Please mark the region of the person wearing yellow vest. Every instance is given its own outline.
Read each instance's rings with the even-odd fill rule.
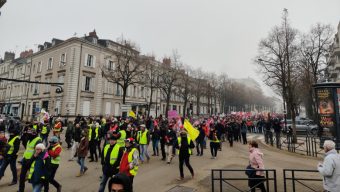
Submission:
[[[59,145],[59,140],[56,136],[52,136],[54,137],[51,137],[50,142],[49,140],[50,145],[48,149],[48,153],[50,157],[51,160],[49,170],[49,176],[48,180],[57,190],[57,192],[61,192],[61,187],[62,187],[54,178],[60,163],[60,155],[62,151],[62,148],[60,144]],[[47,186],[45,187],[48,187],[48,183]]]
[[[102,178],[99,189],[99,192],[103,192],[105,191],[105,187],[108,180],[108,179],[119,172],[119,167],[122,156],[124,151],[122,150],[125,150],[118,145],[117,144],[117,138],[116,134],[113,134],[109,139],[109,144],[106,144],[104,148],[103,148],[101,160],[102,167],[103,173]]]
[[[218,149],[220,148],[220,138],[217,133],[216,129],[213,126],[210,131],[209,137],[210,141],[210,147],[211,155],[212,155],[211,159],[216,159]]]
[[[9,186],[14,185],[17,183],[17,169],[16,165],[17,153],[19,149],[20,145],[19,130],[15,129],[11,130],[10,131],[10,137],[8,143],[8,149],[5,156],[4,161],[0,169],[0,181],[4,174],[4,173],[8,165],[10,165],[10,166],[12,173],[13,178],[11,184],[10,182]]]
[[[137,141],[140,147],[140,157],[142,164],[144,161],[144,155],[147,159],[147,163],[148,161],[149,163],[150,157],[147,150],[150,140],[150,135],[148,130],[146,129],[144,124],[143,124],[141,125],[140,126],[140,131],[137,132]]]
[[[133,138],[129,138],[125,140],[125,150],[121,160],[119,171],[119,172],[129,176],[131,183],[131,187],[133,184],[133,180],[136,175],[137,175],[138,169],[138,165],[139,153],[137,149],[136,148],[135,141]]]
[[[55,124],[53,130],[53,135],[58,137],[60,140],[60,134],[62,130],[62,125],[61,118],[57,118],[55,121]]]
[[[41,124],[41,127],[40,136],[42,139],[43,142],[47,147],[48,143],[48,138],[49,130],[49,126],[47,121],[45,121],[45,122]]]
[[[119,131],[118,133],[118,137],[117,144],[121,147],[125,147],[126,132],[124,127],[122,126],[121,126]]]
[[[33,192],[41,192],[42,186],[46,185],[47,181],[49,162],[49,158],[48,154],[45,149],[47,148],[41,143],[40,143],[35,146],[35,150],[30,168],[28,177],[29,183],[31,183],[33,187]]]
[[[184,162],[191,174],[192,178],[194,178],[194,171],[191,165],[190,164],[190,155],[192,155],[192,149],[196,147],[195,146],[192,140],[188,137],[186,132],[181,130],[180,137],[177,138],[177,141],[175,145],[176,149],[178,149],[179,161],[180,177],[178,180],[184,180],[183,166]]]
[[[27,133],[28,135],[28,141],[26,145],[26,148],[23,155],[22,164],[20,175],[19,186],[19,192],[24,192],[25,190],[25,184],[26,174],[29,170],[31,166],[32,161],[31,160],[35,152],[35,146],[41,143],[42,141],[40,137],[38,135],[36,130],[32,128],[30,129],[29,129]]]
[[[89,128],[89,139],[90,157],[90,162],[93,162],[95,157],[95,162],[98,162],[97,148],[97,144],[99,136],[99,124],[97,127],[97,124],[91,119],[90,118],[90,122],[88,126]]]

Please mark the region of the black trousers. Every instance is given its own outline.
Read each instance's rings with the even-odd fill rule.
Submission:
[[[166,159],[165,145],[165,143],[164,139],[161,139],[160,141],[161,147],[162,159]]]
[[[232,146],[233,148],[233,134],[232,133],[228,133],[228,140],[231,148]]]
[[[15,157],[8,159],[5,158],[1,167],[0,172],[0,177],[3,177],[6,169],[9,164],[10,166],[10,167],[12,174],[13,177],[12,182],[17,182],[17,173],[16,160],[17,158],[16,157],[14,158]]]
[[[256,188],[258,188],[262,191],[260,192],[266,192],[266,190],[264,185],[265,179],[264,181],[264,176],[259,176],[257,174],[254,178],[256,179],[249,180],[249,187],[251,188],[251,192],[255,192],[256,190]]]
[[[180,177],[183,178],[184,178],[183,167],[184,162],[186,166],[189,170],[192,176],[194,175],[194,172],[189,160],[190,160],[190,155],[179,155],[179,161]]]
[[[203,153],[203,148],[204,148],[203,144],[204,140],[198,140],[197,139],[196,144],[197,155],[201,155],[202,157]]]
[[[59,166],[60,165],[51,164],[50,169],[49,183],[51,183],[54,187],[58,189],[60,186],[60,184],[54,179],[55,177],[55,175]]]
[[[25,183],[26,175],[30,168],[31,164],[30,160],[23,159],[22,164],[21,172],[20,173],[19,188],[19,192],[24,192],[25,190]]]
[[[247,140],[246,133],[241,133],[242,137],[243,144],[247,144]]]
[[[133,192],[133,184],[134,176],[129,176],[129,177],[131,184],[131,192]]]
[[[92,162],[94,159],[95,156],[95,160],[98,161],[98,158],[96,150],[97,146],[97,142],[95,140],[91,140],[89,143],[90,153],[90,158]]]
[[[100,140],[96,141],[98,150],[99,157],[101,157],[101,143],[102,139],[98,139]]]
[[[221,143],[214,142],[210,142],[210,148],[211,154],[214,158],[215,157],[217,156],[217,152],[219,148],[220,144]]]

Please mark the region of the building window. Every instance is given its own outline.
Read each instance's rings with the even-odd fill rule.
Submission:
[[[116,95],[119,96],[120,96],[120,88],[119,84],[116,84]]]
[[[113,61],[109,60],[108,63],[108,70],[114,70],[114,65]]]
[[[83,76],[83,89],[84,91],[93,92],[93,86],[94,82],[93,81],[94,79],[90,77],[86,76]]]
[[[35,84],[34,87],[34,91],[33,95],[37,95],[39,91],[39,84]]]
[[[66,53],[62,53],[64,54],[61,54],[60,59],[60,65],[58,66],[65,66],[66,64]]]
[[[144,98],[144,87],[141,87],[140,97]]]
[[[50,92],[50,86],[51,85],[47,84],[45,86],[45,92]],[[46,78],[46,82],[49,83],[51,82],[51,78]]]
[[[94,56],[89,54],[87,56],[86,66],[89,67],[93,67],[94,65]]]
[[[53,58],[49,58],[48,63],[48,70],[51,70],[53,67]]]

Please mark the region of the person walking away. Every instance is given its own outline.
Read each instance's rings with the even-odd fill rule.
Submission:
[[[219,150],[220,143],[220,139],[215,128],[213,127],[211,127],[209,138],[210,140],[210,147],[211,155],[212,155],[211,159],[216,159],[218,148]]]
[[[78,177],[82,176],[88,169],[85,165],[85,159],[88,153],[89,144],[88,135],[86,131],[82,131],[78,149],[77,150],[77,155],[78,157],[77,162],[80,166],[80,171],[78,175],[76,176]]]
[[[204,125],[202,124],[198,126],[199,135],[198,136],[196,139],[196,144],[197,156],[203,156],[203,147],[204,149],[203,145],[205,134],[204,129],[203,131],[203,127]]]
[[[41,129],[40,136],[42,139],[42,141],[45,145],[46,147],[48,144],[48,140],[49,130],[50,132],[48,122],[46,119],[42,125]]]
[[[173,127],[174,126],[170,125],[169,126],[167,133],[165,137],[166,151],[167,160],[167,164],[170,164],[174,156],[174,148],[177,141],[177,136],[175,130],[174,132]]]
[[[48,166],[49,161],[48,159],[49,157],[47,152],[45,151],[46,147],[41,143],[40,143],[35,146],[35,152],[33,156],[32,161],[30,168],[28,177],[29,183],[31,183],[33,187],[33,192],[40,192],[43,186],[45,185],[47,181],[46,179],[48,175],[48,170],[49,164]]]
[[[242,140],[243,144],[247,144],[247,130],[249,130],[247,126],[245,121],[242,121],[241,126],[241,132]]]
[[[75,126],[74,133],[73,131],[72,136],[73,142],[71,152],[69,161],[73,161],[76,156],[76,152],[79,146],[80,141],[81,137],[81,130],[80,125],[78,122]]]
[[[125,148],[121,148],[117,143],[117,136],[113,135],[112,135],[109,140],[109,144],[105,145],[103,149],[101,161],[103,174],[102,177],[99,189],[99,192],[104,192],[108,179],[119,172],[119,168],[120,162]]]
[[[277,118],[274,120],[273,127],[275,133],[276,143],[277,148],[281,148],[281,143],[280,136],[282,128],[280,124],[280,120]]]
[[[256,171],[254,175],[255,176],[252,176],[248,183],[249,188],[250,186],[251,192],[255,192],[257,187],[261,189],[261,192],[266,192],[266,190],[264,184],[264,172],[259,170],[261,170],[264,169],[263,154],[258,148],[258,143],[255,141],[251,141],[249,144],[249,153],[250,151],[249,158],[249,163],[252,168],[256,170],[253,171]]]
[[[25,184],[26,174],[29,170],[31,166],[32,161],[31,161],[33,156],[35,153],[35,146],[42,143],[42,139],[38,136],[36,129],[30,128],[27,133],[28,135],[28,140],[25,151],[24,150],[23,158],[21,162],[22,165],[20,174],[19,187],[19,192],[24,192],[25,188]]]
[[[128,125],[124,126],[121,126],[119,129],[118,135],[117,136],[118,138],[117,143],[119,146],[124,148],[125,146],[126,133],[126,129]]]
[[[183,180],[184,179],[183,164],[185,163],[191,174],[192,178],[194,178],[194,171],[191,165],[190,164],[190,156],[192,153],[192,149],[196,147],[195,146],[192,140],[188,137],[186,132],[185,131],[181,131],[180,135],[181,136],[177,138],[176,146],[175,144],[176,149],[178,149],[179,160],[179,164],[180,176],[179,180]]]
[[[96,143],[99,136],[99,127],[97,127],[95,123],[94,124],[91,118],[89,126],[89,139],[90,156],[90,161],[88,162],[94,162],[92,161],[98,162],[98,156],[96,151],[97,145],[97,143]]]
[[[273,135],[271,131],[272,126],[272,122],[270,118],[271,117],[268,117],[265,122],[265,141],[268,145],[269,141],[271,146],[272,145],[273,147]]]
[[[165,140],[167,132],[166,125],[165,121],[163,121],[162,118],[159,124],[160,124],[160,143],[161,147],[162,159],[160,160],[165,161],[166,159],[166,153],[165,148],[166,138]]]
[[[8,142],[8,151],[7,149],[6,154],[4,157],[4,161],[0,169],[0,181],[4,174],[4,173],[9,163],[12,174],[12,181],[9,185],[9,186],[14,185],[17,183],[17,169],[16,165],[17,155],[20,145],[19,130],[15,129],[11,130],[10,131],[10,136]]]
[[[54,137],[51,137],[50,142],[49,140],[50,145],[48,149],[48,153],[50,157],[51,163],[50,161],[49,172],[50,173],[48,179],[49,183],[51,183],[57,190],[57,192],[61,192],[61,190],[62,186],[55,180],[55,175],[59,166],[60,162],[60,157],[62,150],[62,148],[60,144],[59,145],[59,140],[56,136],[52,136]],[[48,185],[47,186],[48,188]]]
[[[335,144],[334,142],[330,140],[326,140],[323,145],[325,153],[325,157],[323,163],[319,163],[317,168],[319,172],[323,178],[323,186],[325,191],[330,192],[339,192],[340,190],[340,156],[335,149]]]
[[[158,126],[154,126],[154,127],[153,131],[151,135],[152,141],[153,151],[153,155],[151,156],[159,156],[159,149],[160,133],[160,129],[159,131]]]
[[[150,140],[150,136],[149,132],[146,128],[144,124],[141,124],[140,126],[141,130],[137,132],[137,140],[140,147],[140,157],[142,164],[145,160],[144,155],[147,159],[147,162],[149,162],[150,158],[147,150]]]
[[[74,131],[74,126],[72,121],[68,121],[68,123],[65,136],[65,141],[67,144],[67,149],[70,149],[72,146],[72,134]]]
[[[131,188],[133,188],[133,181],[135,176],[137,175],[139,162],[138,163],[139,157],[139,153],[137,149],[136,148],[135,141],[133,138],[129,138],[125,140],[125,150],[120,163],[119,169],[119,173],[123,173],[127,175],[130,179],[131,183]]]
[[[234,119],[232,119],[227,128],[228,128],[227,130],[228,136],[228,140],[231,148],[232,146],[233,148],[234,133],[234,132],[236,125]]]

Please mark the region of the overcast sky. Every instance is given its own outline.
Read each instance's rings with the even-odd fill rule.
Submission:
[[[138,43],[143,54],[154,53],[158,58],[171,55],[173,49],[177,49],[183,62],[191,66],[218,73],[223,72],[234,78],[244,78],[251,77],[261,82],[260,74],[257,74],[252,59],[256,56],[258,42],[267,35],[268,31],[275,25],[280,23],[283,8],[288,8],[290,20],[293,26],[301,31],[308,31],[309,27],[318,22],[330,24],[336,28],[340,20],[340,0],[334,0],[229,0],[123,0],[119,1],[113,0],[10,0],[1,8],[0,25],[0,57],[3,57],[4,51],[14,51],[18,54],[23,50],[31,48],[37,50],[37,44],[41,44],[54,38],[66,39],[72,37],[76,33],[80,37],[96,28],[98,37],[115,40],[121,35]],[[265,94],[272,94],[268,87],[263,86]]]

